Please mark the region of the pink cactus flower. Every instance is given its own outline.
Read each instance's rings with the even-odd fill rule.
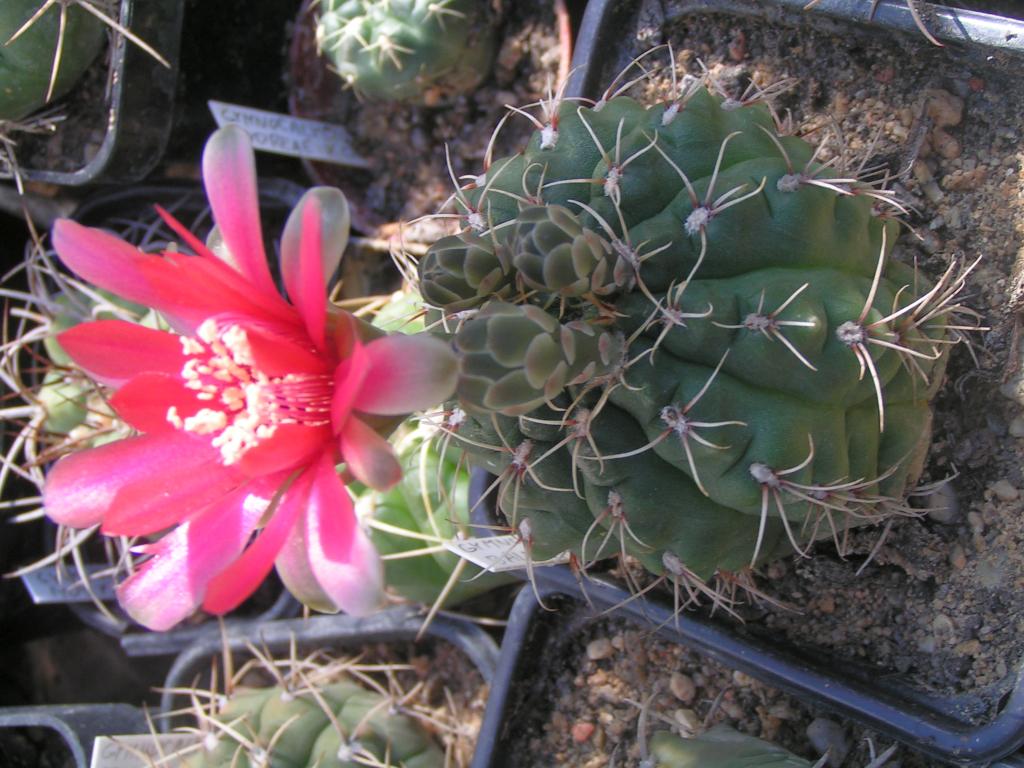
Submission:
[[[241,129],[226,126],[210,138],[203,157],[203,179],[217,227],[205,246],[168,215],[167,219],[194,254],[146,254],[110,234],[65,220],[54,225],[53,242],[63,262],[80,277],[121,297],[158,309],[176,334],[111,319],[83,324],[61,334],[58,341],[77,364],[114,391],[110,405],[140,435],[64,457],[49,472],[43,498],[46,511],[58,523],[79,528],[99,524],[104,534],[151,538],[140,550],[151,557],[117,589],[122,606],[135,620],[152,629],[168,629],[201,607],[217,615],[232,610],[256,589],[274,565],[290,591],[315,609],[363,614],[380,603],[383,571],[374,548],[358,524],[351,499],[335,466],[344,461],[344,476],[381,490],[398,482],[402,471],[386,439],[378,431],[398,416],[442,402],[454,389],[456,362],[447,344],[427,336],[376,336],[352,316],[327,305],[327,281],[335,271],[348,238],[349,214],[344,196],[333,188],[311,188],[292,211],[281,240],[280,269],[290,302],[278,293],[267,265],[260,226],[254,160],[249,138]]]

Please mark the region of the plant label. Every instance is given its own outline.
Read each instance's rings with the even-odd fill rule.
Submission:
[[[352,146],[350,135],[343,126],[211,100],[207,104],[219,128],[233,123],[243,128],[250,135],[255,150],[361,168],[369,168],[369,163]]]
[[[52,566],[38,569],[24,574],[20,577],[35,604],[53,604],[88,603],[96,601],[109,602],[116,600],[113,580],[109,574],[110,566],[97,564],[84,566],[84,574],[73,568],[64,567],[59,570]],[[88,579],[88,589],[85,583]]]
[[[95,737],[90,768],[147,768],[154,765],[159,765],[165,768],[180,768],[185,765],[186,758],[194,752],[193,748],[199,745],[199,735],[188,733],[174,733],[170,734],[139,734]]]
[[[501,572],[526,569],[528,565],[536,567],[562,564],[569,561],[569,553],[565,552],[548,560],[528,562],[531,558],[519,536],[509,534],[490,537],[455,539],[445,541],[444,545],[448,550],[490,572]]]

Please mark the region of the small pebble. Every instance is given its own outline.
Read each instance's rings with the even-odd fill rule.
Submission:
[[[671,676],[669,686],[672,693],[681,701],[686,704],[690,703],[694,700],[696,693],[696,687],[693,679],[686,675],[675,671]]]
[[[932,621],[932,628],[935,634],[939,635],[946,634],[952,634],[955,628],[953,621],[948,616],[940,613],[935,616]]]
[[[932,89],[927,92],[928,100],[926,107],[926,113],[939,128],[959,125],[962,119],[964,103],[962,99],[942,89]]]
[[[833,768],[840,768],[850,750],[850,745],[843,728],[838,724],[826,718],[819,717],[812,721],[806,730],[806,735],[814,748],[821,756],[828,752],[828,760],[827,765]]]
[[[701,725],[700,719],[692,709],[686,708],[679,708],[673,713],[673,717],[683,730],[691,733],[695,733]]]
[[[1010,435],[1016,438],[1024,437],[1024,416],[1016,416],[1011,421],[1008,427],[1008,431]]]
[[[960,143],[957,139],[941,128],[935,128],[932,132],[932,145],[937,154],[946,159],[951,160],[960,157],[962,150]]]
[[[593,734],[596,728],[594,724],[589,722],[579,722],[574,724],[571,730],[573,740],[577,743],[583,743],[589,740]]]
[[[963,570],[966,566],[966,556],[961,545],[955,544],[950,553],[950,562],[953,567],[958,570]]]
[[[991,490],[999,500],[1006,502],[1017,500],[1019,497],[1019,490],[1005,479],[1001,479],[991,486]]]
[[[588,658],[593,661],[607,659],[613,655],[614,649],[610,640],[606,638],[599,638],[588,643],[586,651]]]
[[[957,496],[951,484],[945,483],[937,488],[926,499],[927,514],[930,519],[942,524],[950,524],[956,522],[960,517],[960,508]]]
[[[751,686],[756,682],[753,678],[742,672],[737,670],[732,673],[733,682],[738,686],[742,688],[746,688]]]
[[[818,598],[817,605],[820,612],[827,615],[831,615],[835,610],[835,598],[830,594],[826,594]]]

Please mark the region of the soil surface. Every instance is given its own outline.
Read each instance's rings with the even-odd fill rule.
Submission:
[[[496,13],[500,15],[497,52],[491,77],[471,93],[459,97],[451,104],[429,107],[393,102],[359,102],[315,51],[313,14],[302,15],[296,27],[291,56],[291,111],[298,116],[343,124],[352,135],[354,146],[372,165],[368,172],[322,163],[309,164],[317,182],[341,187],[349,196],[357,221],[367,231],[388,222],[409,221],[438,211],[451,195],[454,187],[445,164],[445,147],[449,150],[454,175],[480,173],[494,128],[508,112],[507,105],[522,107],[537,102],[556,86],[560,52],[552,3],[541,0],[498,0]],[[505,124],[495,142],[494,157],[502,157],[524,142],[535,127],[525,116],[513,115]],[[436,223],[430,227],[406,231],[406,238],[434,240],[443,232]]]
[[[651,628],[614,619],[595,619],[584,609],[563,603],[555,617],[545,617],[531,642],[544,643],[546,674],[524,684],[511,708],[516,733],[533,734],[508,745],[506,768],[594,768],[639,766],[651,733],[668,729],[684,736],[696,735],[717,724],[725,724],[741,732],[777,743],[814,762],[831,744],[834,758],[829,766],[864,766],[892,745],[892,741],[864,729],[844,723],[738,671],[734,671],[652,633]],[[924,768],[941,765],[899,747],[887,768]],[[642,733],[638,718],[646,706],[648,723]]]
[[[713,13],[683,15],[677,3],[643,2],[638,29],[623,32],[623,51],[602,61],[605,83],[631,58],[660,43],[671,42],[679,73],[700,74],[705,66],[729,95],[738,98],[751,84],[760,88],[791,78],[794,84],[772,102],[781,118],[791,121],[793,131],[817,145],[831,126],[838,125],[845,144],[827,143],[821,160],[843,151],[899,178],[892,186],[912,209],[896,256],[935,277],[955,258],[981,261],[969,278],[961,303],[980,313],[985,328],[955,348],[935,408],[933,444],[921,486],[931,492],[910,499],[922,516],[897,519],[889,530],[874,528],[852,533],[843,559],[831,543],[818,545],[811,559],[782,561],[763,570],[758,586],[772,599],[798,607],[793,611],[763,603],[744,610],[748,630],[904,681],[918,690],[952,698],[951,714],[976,723],[991,718],[1014,683],[1024,647],[1024,503],[1022,390],[1020,383],[1021,250],[1024,237],[1019,115],[1024,111],[1024,90],[1011,61],[930,46],[921,36],[891,36],[877,26],[837,30],[803,15],[792,25]],[[635,702],[652,693],[647,679],[634,666],[588,662],[562,680],[548,741],[536,745],[536,755],[572,747],[562,765],[636,765],[631,703],[617,717],[596,690],[621,684]],[[796,717],[765,719],[777,696],[758,685],[740,685],[720,672],[732,697],[740,697],[733,720],[749,733],[770,736],[808,756],[804,732],[814,714],[788,702]],[[641,647],[648,660],[666,657],[671,661],[654,679],[669,680],[672,670],[708,677],[707,663],[647,640]],[[666,97],[672,83],[666,69],[632,91],[651,100]],[[609,721],[598,725],[605,738],[572,739],[572,726],[588,718]],[[869,762],[862,750],[842,765],[857,766]],[[607,728],[626,721],[626,734],[612,738]],[[903,766],[933,764],[918,758],[903,757]],[[621,630],[594,628],[614,641]],[[706,701],[718,695],[713,687],[694,700]],[[620,682],[593,681],[607,674]],[[702,725],[707,712],[696,708]]]

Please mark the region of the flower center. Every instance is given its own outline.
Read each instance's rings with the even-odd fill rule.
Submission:
[[[225,465],[234,464],[249,450],[275,433],[280,424],[298,424],[312,427],[330,424],[333,383],[331,375],[305,373],[271,377],[257,367],[245,329],[236,325],[218,326],[215,320],[207,319],[197,330],[197,338],[182,337],[181,342],[187,359],[181,371],[186,387],[195,391],[199,400],[211,403],[191,416],[182,419],[175,407],[168,408],[166,418],[175,428],[201,435],[213,435],[211,444],[219,450]]]

